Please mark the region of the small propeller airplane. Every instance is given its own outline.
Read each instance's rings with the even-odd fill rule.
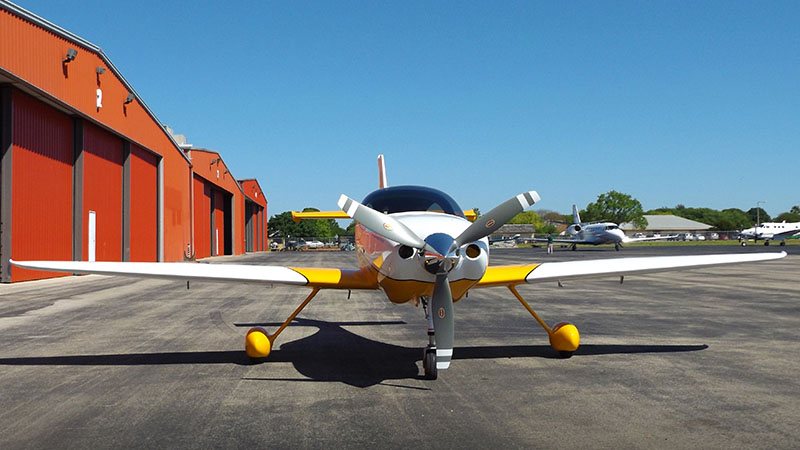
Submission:
[[[647,241],[664,240],[677,237],[677,235],[653,237],[643,237],[639,238],[626,236],[617,223],[608,222],[585,223],[581,221],[576,205],[572,204],[573,218],[573,223],[567,228],[566,233],[572,237],[566,238],[553,238],[552,242],[557,243],[570,244],[571,250],[576,250],[579,244],[591,245],[614,244],[615,250],[619,251],[624,244]],[[546,238],[534,238],[533,240],[537,242],[551,242]]]
[[[551,326],[541,319],[517,290],[518,285],[576,278],[625,275],[779,259],[786,256],[786,252],[739,254],[627,258],[489,266],[488,236],[517,214],[541,200],[536,191],[522,192],[470,222],[454,200],[443,191],[421,186],[387,186],[383,157],[379,156],[379,189],[369,194],[360,203],[342,194],[337,204],[343,212],[332,211],[294,213],[295,219],[350,218],[356,220],[355,236],[359,269],[315,268],[227,264],[53,261],[12,261],[13,266],[60,272],[174,279],[304,286],[312,290],[273,334],[260,327],[250,328],[245,337],[245,352],[251,359],[267,358],[279,335],[322,289],[357,290],[382,290],[392,303],[422,304],[427,322],[428,344],[424,351],[423,366],[425,379],[437,379],[438,371],[449,368],[454,349],[454,303],[462,299],[471,289],[505,286],[547,333],[551,347],[562,357],[569,357],[580,346],[580,336],[576,325],[564,322]]]
[[[800,234],[800,222],[784,222],[765,222],[750,228],[741,231],[738,236],[741,246],[746,246],[748,240],[753,240],[757,243],[758,240],[763,240],[765,246],[769,246],[771,240],[779,241],[779,246],[786,246],[785,240],[794,236]]]

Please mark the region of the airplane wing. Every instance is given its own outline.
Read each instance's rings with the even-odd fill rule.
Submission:
[[[785,258],[786,252],[768,253],[735,254],[715,255],[620,258],[559,262],[547,262],[539,264],[496,266],[490,266],[476,287],[504,286],[579,278],[617,276],[707,267],[727,264],[763,261]]]
[[[794,229],[792,230],[791,230],[779,233],[776,233],[772,235],[772,239],[775,239],[780,240],[788,238],[798,234],[800,234],[800,230]]]
[[[622,243],[630,243],[650,241],[664,240],[673,239],[678,237],[678,235],[667,235],[669,236],[651,237],[625,237]]]
[[[22,268],[79,274],[116,275],[130,277],[155,278],[189,281],[232,282],[267,284],[271,283],[332,289],[377,289],[378,285],[375,274],[366,269],[362,270],[325,268],[309,268],[231,264],[173,263],[54,261],[18,261],[10,260],[11,264]]]
[[[553,238],[552,243],[575,244],[595,244],[595,242],[580,239],[560,238]],[[542,242],[548,242],[548,238],[531,238],[527,241]]]

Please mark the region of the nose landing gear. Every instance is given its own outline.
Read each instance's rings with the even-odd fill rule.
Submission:
[[[429,340],[428,344],[424,351],[422,362],[423,364],[424,378],[430,380],[436,380],[438,377],[438,373],[436,361],[436,355],[435,334],[433,320],[432,316],[431,316],[427,297],[422,297],[421,300],[428,328],[427,332]]]

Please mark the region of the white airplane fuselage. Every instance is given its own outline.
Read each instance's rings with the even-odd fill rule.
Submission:
[[[567,228],[567,232],[575,239],[583,241],[587,244],[599,245],[604,244],[620,244],[624,242],[626,237],[623,231],[619,228],[617,224],[609,222],[589,224],[574,224]]]

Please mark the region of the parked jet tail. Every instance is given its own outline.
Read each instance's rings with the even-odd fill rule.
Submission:
[[[573,223],[576,224],[582,224],[581,219],[579,215],[578,210],[575,204],[572,205],[573,219]]]

